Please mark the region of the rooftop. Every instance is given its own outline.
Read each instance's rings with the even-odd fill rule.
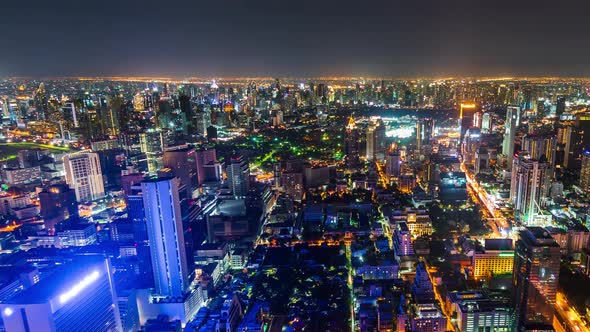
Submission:
[[[68,294],[77,285],[86,282],[87,278],[96,278],[95,273],[105,273],[105,260],[104,256],[98,255],[90,255],[86,256],[79,256],[71,262],[60,267],[54,273],[27,289],[21,292],[4,302],[5,303],[20,304],[45,303],[61,294]]]

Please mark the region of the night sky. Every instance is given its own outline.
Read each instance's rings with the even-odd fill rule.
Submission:
[[[426,0],[422,1],[314,0],[242,0],[191,1],[79,0],[75,1],[31,0],[24,1],[0,0],[0,75],[37,76],[107,75],[216,76],[268,75],[275,76],[363,75],[384,77],[482,75],[545,75],[590,76],[590,1],[500,0]]]

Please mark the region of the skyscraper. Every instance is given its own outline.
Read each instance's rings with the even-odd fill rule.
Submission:
[[[585,191],[590,191],[590,150],[586,150],[583,154],[582,159],[579,184],[581,188]]]
[[[349,166],[354,168],[357,164],[359,157],[359,136],[354,119],[351,115],[346,128],[345,143],[344,141],[345,149],[344,149],[346,156],[346,161]]]
[[[419,119],[416,125],[416,141],[417,149],[420,150],[423,145],[429,145],[433,135],[434,131],[434,119],[424,118],[426,119]]]
[[[386,128],[383,122],[380,119],[374,131],[375,147],[375,159],[382,162],[385,158],[385,154],[387,149],[386,132]]]
[[[546,197],[549,183],[549,163],[530,158],[529,152],[524,151],[519,153],[517,158],[514,159],[512,169],[511,180],[510,199],[514,207],[516,217],[528,225],[532,223],[543,205]]]
[[[522,139],[521,150],[529,152],[531,159],[541,160],[549,163],[551,168],[555,167],[556,151],[556,138],[553,136],[536,135],[532,134],[526,134]]]
[[[398,177],[400,176],[401,164],[401,162],[402,164],[400,151],[396,149],[388,153],[386,159],[386,172],[387,176],[392,177]]]
[[[229,163],[226,168],[227,176],[230,188],[236,197],[245,197],[250,189],[249,178],[250,169],[247,161],[242,158],[244,157],[238,156],[230,159]]]
[[[386,132],[386,128],[382,120],[378,120],[378,122],[371,124],[367,127],[366,136],[366,159],[369,161],[375,160],[379,161],[383,161],[385,158],[385,154],[387,149]]]
[[[90,331],[105,332],[122,330],[120,316],[117,304],[115,290],[111,274],[111,267],[108,259],[100,256],[81,256],[73,261],[60,267],[52,274],[31,287],[0,303],[0,312],[7,332],[19,332]]]
[[[590,114],[581,114],[576,117],[575,126],[568,128],[566,140],[566,146],[565,150],[566,154],[566,159],[564,163],[567,168],[576,169],[580,167],[583,152],[590,149]]]
[[[163,155],[163,166],[171,169],[173,174],[180,179],[180,183],[185,186],[186,197],[191,198],[192,196],[192,191],[197,188],[198,183],[197,178],[197,170],[196,153],[194,149],[185,146],[181,146],[177,149],[173,149],[171,148],[166,150]]]
[[[141,152],[145,153],[147,161],[148,167],[148,172],[154,174],[162,167],[163,150],[167,145],[165,137],[162,131],[158,130],[153,130],[151,129],[140,135],[140,144]]]
[[[143,181],[141,186],[148,233],[155,286],[157,296],[182,297],[188,289],[189,285],[187,264],[181,212],[178,192],[179,188],[179,178],[154,178]]]
[[[514,291],[513,297],[516,319],[519,331],[524,331],[533,327],[539,329],[545,326],[549,329],[552,325],[558,284],[560,264],[560,247],[545,229],[538,227],[528,227],[519,233],[519,238],[516,244],[513,278]]]
[[[215,164],[217,164],[216,151],[213,147],[213,149],[207,149],[196,151],[197,176],[198,180],[198,185],[201,186],[205,181],[218,180],[221,178],[211,178],[207,176],[206,166],[211,166],[215,167]]]
[[[103,177],[101,172],[101,168],[98,154],[89,152],[80,152],[63,156],[64,165],[66,176],[66,181],[71,188],[75,190],[77,200],[81,202],[86,202],[101,198],[105,196]]]
[[[481,131],[482,133],[486,133],[486,134],[491,132],[493,123],[493,118],[491,113],[487,112],[484,112],[482,116]]]
[[[474,103],[460,103],[460,114],[459,118],[460,132],[460,138],[462,143],[465,134],[468,129],[473,126],[474,114],[477,108]]]
[[[203,136],[207,135],[207,128],[212,125],[211,124],[211,118],[210,114],[208,110],[198,110],[195,114],[195,126],[197,133]]]
[[[371,126],[370,125],[367,129],[366,134],[366,159],[369,161],[373,161],[375,156],[375,127]]]
[[[35,92],[34,98],[34,102],[37,114],[38,119],[48,120],[49,116],[48,98],[44,83],[40,83],[39,87]]]
[[[475,156],[478,149],[480,145],[481,135],[481,130],[475,127],[471,127],[466,132],[462,142],[461,149],[461,154],[464,162],[468,164],[474,164],[475,160]]]
[[[566,106],[566,98],[563,96],[561,96],[557,98],[556,103],[556,121],[559,121],[559,119],[564,112],[565,112]]]
[[[512,163],[514,152],[514,143],[516,135],[518,115],[520,111],[520,107],[515,107],[509,106],[507,109],[505,125],[505,130],[503,142],[502,147],[502,152],[507,158],[507,164],[509,167]]]

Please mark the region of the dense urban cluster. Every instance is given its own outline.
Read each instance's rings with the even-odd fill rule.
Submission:
[[[427,332],[590,331],[590,233],[587,227],[590,215],[590,81],[569,79],[439,79],[391,80],[360,78],[238,78],[173,80],[122,78],[6,79],[0,80],[0,331],[215,331],[219,332],[286,331],[422,331]]]

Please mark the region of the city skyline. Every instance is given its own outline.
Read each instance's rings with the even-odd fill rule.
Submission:
[[[467,0],[313,0],[120,1],[33,0],[0,2],[0,165],[0,332],[318,332],[590,332],[590,131],[589,0],[498,0],[491,2]]]

